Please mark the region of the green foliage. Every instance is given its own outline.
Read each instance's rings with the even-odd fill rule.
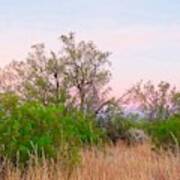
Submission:
[[[117,130],[120,135],[123,136],[130,128],[134,128],[138,125],[137,124],[136,122],[131,120],[132,119],[128,119],[124,117],[120,117],[120,118],[115,119],[112,123]]]
[[[167,149],[172,148],[170,149],[176,150],[180,148],[180,115],[176,115],[166,120],[156,120],[152,122],[150,122],[146,120],[140,120],[136,121],[132,119],[128,119],[127,117],[120,116],[115,118],[115,116],[111,117],[111,120],[107,122],[105,126],[105,130],[109,138],[114,142],[115,142],[119,139],[124,139],[126,142],[128,139],[128,134],[131,129],[138,129],[138,131],[144,131],[151,138],[153,143],[159,148],[160,147]]]
[[[43,157],[56,159],[59,156],[66,165],[68,163],[73,164],[77,162],[79,158],[79,152],[80,148],[84,145],[91,145],[100,143],[103,136],[100,130],[96,128],[95,123],[91,117],[84,116],[82,113],[74,109],[69,112],[63,105],[53,105],[45,106],[38,103],[32,102],[21,105],[12,112],[12,113],[5,117],[1,116],[0,129],[0,152],[1,156],[6,157],[14,162],[18,161],[24,164],[30,159],[34,156],[41,158]]]
[[[0,158],[6,157],[15,163],[18,161],[24,165],[30,160],[36,158],[40,159],[43,158],[59,160],[66,166],[71,166],[75,164],[79,161],[81,147],[94,145],[102,142],[105,134],[114,142],[120,139],[132,141],[136,140],[141,141],[145,135],[144,131],[148,133],[156,145],[167,148],[180,146],[180,115],[172,117],[171,116],[180,112],[180,94],[175,88],[171,88],[170,84],[165,82],[160,82],[157,87],[150,81],[144,84],[141,82],[134,86],[125,94],[117,100],[113,99],[107,100],[107,93],[109,89],[106,86],[110,79],[111,75],[109,68],[110,63],[109,58],[110,53],[99,50],[93,42],[87,42],[83,41],[77,42],[74,33],[67,34],[60,37],[62,45],[60,53],[50,52],[50,55],[46,50],[44,44],[37,44],[32,46],[32,50],[26,60],[21,62],[12,62],[7,67],[0,71],[1,86],[0,87],[0,111]],[[143,113],[147,119],[146,121],[139,120],[138,115],[132,114],[126,117],[120,107],[118,103],[122,103],[122,106],[136,104],[138,111]],[[89,113],[96,115],[96,120]],[[97,121],[99,124],[100,128],[97,127]]]
[[[169,120],[160,121],[156,121],[152,123],[145,123],[143,128],[147,131],[152,138],[153,142],[159,147],[168,148],[173,148],[173,149],[178,147],[179,149],[180,143],[180,116],[178,115],[179,116],[174,116],[168,119]]]
[[[18,107],[19,101],[19,97],[17,96],[13,93],[4,93],[0,94],[0,113],[1,119],[2,119],[11,114],[14,112],[15,112],[16,108]]]
[[[104,125],[105,131],[112,142],[116,143],[117,140],[122,139],[126,140],[126,133],[127,133],[129,129],[134,128],[138,127],[137,126],[137,123],[135,121],[129,120],[129,119],[122,116],[118,116],[120,117],[113,118]]]
[[[123,140],[128,141],[128,139],[127,135],[131,129],[139,129],[139,127],[141,123],[141,121],[138,121],[138,116],[136,115],[133,116],[132,114],[127,116],[127,115],[124,114],[122,109],[121,108],[118,104],[116,102],[108,104],[102,108],[97,117],[99,125],[103,128],[107,135],[110,140],[115,143],[120,139],[125,139]]]

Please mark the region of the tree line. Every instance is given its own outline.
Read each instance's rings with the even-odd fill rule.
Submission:
[[[59,52],[47,51],[44,44],[36,44],[31,47],[31,51],[26,59],[22,61],[14,61],[12,62],[0,71],[0,88],[1,96],[12,94],[17,95],[23,101],[37,101],[43,104],[43,105],[63,103],[67,108],[76,107],[85,113],[90,112],[97,114],[106,110],[110,107],[122,109],[131,105],[136,106],[137,110],[145,115],[147,119],[151,120],[160,119],[166,119],[172,115],[180,112],[180,93],[168,83],[163,81],[156,86],[150,81],[143,83],[142,81],[138,83],[131,88],[120,97],[110,98],[107,95],[110,89],[108,85],[111,78],[110,64],[110,52],[102,51],[98,49],[94,42],[90,41],[81,41],[77,42],[74,33],[70,33],[66,35],[61,35],[59,39],[62,45]]]

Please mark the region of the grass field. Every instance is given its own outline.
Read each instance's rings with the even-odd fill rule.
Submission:
[[[67,179],[76,180],[180,180],[180,156],[178,155],[174,156],[171,152],[155,152],[151,150],[151,146],[149,144],[141,145],[134,147],[128,147],[120,142],[118,145],[110,147],[106,147],[104,151],[96,150],[87,150],[82,153],[82,162],[77,168],[73,170],[73,173],[66,173],[58,163],[48,162],[44,161],[43,165],[38,165],[34,166],[30,165],[23,173],[17,168],[12,167],[11,165],[7,163],[2,170],[1,175],[1,179],[6,180],[69,180]]]

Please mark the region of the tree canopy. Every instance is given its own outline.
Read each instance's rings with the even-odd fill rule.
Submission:
[[[77,42],[73,33],[59,36],[62,46],[59,53],[52,51],[47,51],[44,44],[37,44],[32,46],[27,58],[23,61],[15,61],[4,68],[1,74],[1,91],[14,92],[22,97],[22,99],[33,101],[40,101],[45,105],[51,103],[59,103],[59,102],[75,104],[83,111],[95,111],[101,107],[105,100],[103,98],[104,90],[110,79],[111,75],[109,68],[110,63],[109,58],[110,53],[99,50],[92,41],[87,42],[83,41]]]

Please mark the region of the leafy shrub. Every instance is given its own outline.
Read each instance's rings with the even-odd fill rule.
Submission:
[[[124,113],[122,109],[117,103],[118,102],[113,102],[115,103],[110,104],[112,103],[106,105],[97,116],[97,120],[99,124],[99,125],[106,133],[109,139],[114,143],[115,143],[120,139],[126,139],[126,132],[131,128],[136,127],[136,121],[132,120],[132,117],[127,117]]]
[[[115,143],[120,139],[122,139],[126,141],[127,139],[127,132],[132,128],[136,128],[137,124],[137,122],[131,120],[125,117],[121,116],[115,116],[117,117],[112,117],[112,119],[106,122],[103,127],[107,135],[112,142]]]
[[[79,148],[86,144],[91,145],[100,143],[103,136],[101,132],[96,126],[94,121],[92,117],[85,116],[85,115],[75,109],[69,111],[62,105],[54,106],[56,105],[51,105],[45,106],[41,104],[31,102],[20,105],[16,108],[7,116],[1,115],[0,124],[0,152],[1,156],[6,157],[14,162],[18,161],[23,164],[24,164],[30,159],[34,156],[40,158],[45,157],[49,159],[52,158],[56,159],[58,155],[59,155],[63,162],[72,164],[77,162],[79,158]]]
[[[144,124],[144,129],[149,133],[152,138],[153,142],[159,147],[168,148],[172,148],[174,149],[175,147],[178,148],[180,147],[180,116],[177,115],[177,116],[172,117],[167,120],[159,121],[161,120],[150,123],[148,123]]]
[[[20,102],[19,101],[19,97],[13,93],[1,93],[0,96],[0,113],[1,119],[4,118],[9,115],[15,112]]]

